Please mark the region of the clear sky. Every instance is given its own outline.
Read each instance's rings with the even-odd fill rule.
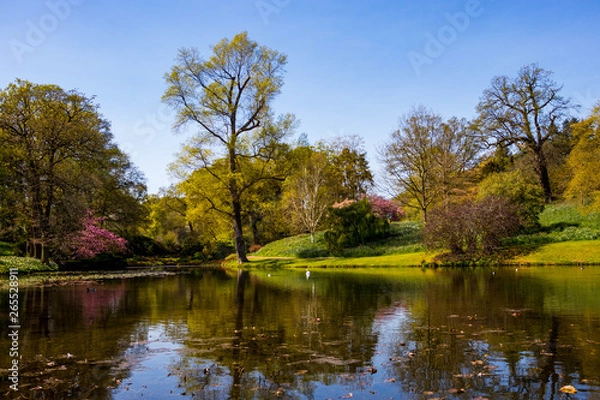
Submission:
[[[4,88],[17,78],[79,90],[100,104],[102,115],[111,122],[116,142],[127,152],[146,176],[151,194],[171,182],[166,169],[186,137],[172,133],[173,112],[161,103],[160,98],[166,87],[163,76],[172,67],[178,48],[195,46],[209,57],[212,44],[246,30],[251,39],[288,55],[285,85],[275,104],[276,113],[294,113],[301,122],[298,133],[306,132],[311,142],[342,135],[357,134],[364,137],[371,165],[378,173],[377,148],[397,126],[398,117],[410,110],[412,105],[422,104],[448,118],[452,116],[472,118],[481,93],[496,75],[515,76],[522,65],[534,62],[554,73],[554,80],[564,85],[563,94],[581,105],[584,115],[600,97],[600,1],[529,0],[424,0],[420,1],[390,0],[53,0],[3,1],[0,16],[0,87]]]

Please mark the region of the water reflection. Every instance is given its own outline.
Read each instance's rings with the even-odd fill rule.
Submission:
[[[110,399],[185,397],[202,399],[239,398],[478,398],[565,398],[559,388],[571,384],[579,390],[572,398],[600,398],[600,268],[542,268],[500,269],[482,268],[465,270],[376,269],[366,270],[314,270],[308,278],[306,271],[240,271],[202,270],[176,276],[109,281],[90,290],[85,286],[21,289],[21,377],[19,393],[8,392],[7,371],[2,370],[3,392],[14,398],[69,398]],[[7,348],[7,312],[2,317],[2,348]],[[9,363],[8,354],[0,354],[3,367]],[[7,297],[3,293],[0,304],[8,311]]]

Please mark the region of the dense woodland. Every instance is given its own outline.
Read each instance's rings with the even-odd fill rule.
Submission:
[[[368,164],[363,139],[358,135],[310,144],[305,135],[297,133],[299,124],[293,114],[275,115],[271,105],[283,87],[286,56],[250,40],[244,32],[215,44],[212,54],[202,55],[196,48],[181,49],[171,70],[165,76],[166,89],[162,100],[176,111],[175,130],[184,129],[193,133],[169,168],[177,182],[155,194],[147,194],[143,174],[114,142],[109,124],[93,97],[51,84],[39,84],[17,79],[0,93],[0,241],[13,243],[21,254],[39,258],[42,262],[174,255],[199,260],[220,259],[234,252],[239,262],[247,262],[247,254],[274,240],[301,233],[326,232],[323,238],[330,253],[388,235],[390,222],[405,218],[422,222],[428,247],[445,249],[457,257],[472,257],[495,252],[506,237],[539,229],[537,217],[547,203],[569,201],[585,212],[600,211],[600,104],[587,116],[577,117],[577,105],[561,95],[562,85],[552,80],[552,73],[534,63],[493,79],[480,97],[474,121],[458,117],[445,118],[422,104],[400,115],[398,125],[382,145],[377,156],[385,168],[385,175],[376,177]]]

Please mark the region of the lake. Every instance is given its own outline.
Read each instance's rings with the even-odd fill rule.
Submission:
[[[304,270],[234,271],[215,269],[197,269],[170,276],[135,278],[56,287],[20,288],[20,308],[19,353],[21,358],[18,393],[9,389],[8,293],[4,291],[0,300],[2,329],[2,395],[12,398],[43,399],[160,399],[164,398],[225,399],[432,399],[436,398],[575,399],[600,399],[600,267],[573,267],[483,268],[461,269],[378,268],[368,269],[314,269],[308,277]],[[559,390],[569,385],[578,391],[573,395]]]

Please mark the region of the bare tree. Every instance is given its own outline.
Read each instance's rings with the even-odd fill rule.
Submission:
[[[559,121],[566,116],[573,107],[569,100],[559,95],[563,86],[558,86],[551,78],[552,72],[540,68],[536,63],[522,67],[517,77],[513,79],[503,76],[493,78],[490,88],[485,90],[477,107],[479,115],[478,121],[482,135],[491,140],[493,144],[506,146],[515,145],[522,151],[530,151],[534,157],[534,169],[545,195],[546,202],[551,202],[553,198],[553,193],[549,176],[547,156],[544,146],[558,130],[555,128]]]
[[[335,200],[335,195],[331,189],[332,183],[332,176],[326,154],[319,152],[315,152],[311,151],[307,160],[299,167],[297,172],[288,178],[286,185],[286,201],[288,210],[292,216],[292,220],[302,229],[309,232],[311,236],[311,242],[314,242],[316,230],[319,228],[327,209]]]

